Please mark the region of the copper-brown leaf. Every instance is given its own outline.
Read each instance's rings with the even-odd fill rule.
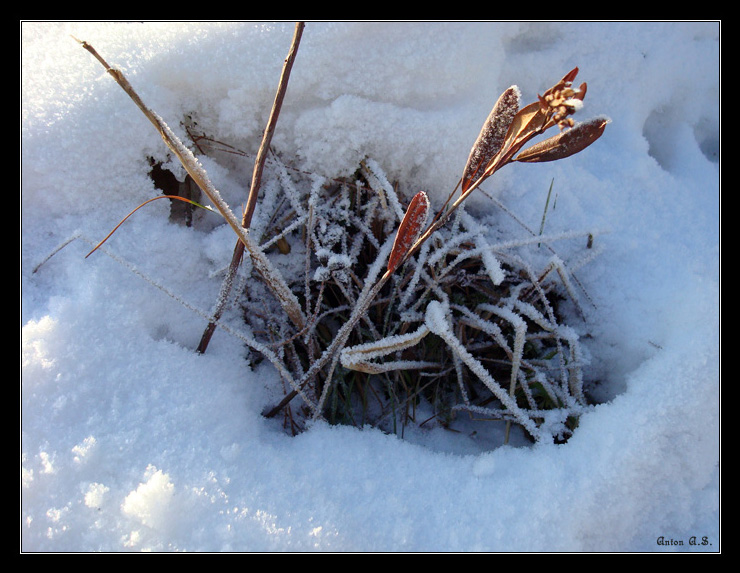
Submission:
[[[547,117],[546,113],[542,110],[539,101],[526,106],[516,115],[509,128],[504,146],[507,150],[511,149],[513,154],[527,141],[540,132],[546,123]]]
[[[414,244],[420,236],[427,219],[430,203],[427,195],[424,191],[420,191],[414,196],[409,205],[405,215],[399,227],[389,259],[388,266],[388,271],[393,272],[401,264],[409,250]]]
[[[544,162],[562,159],[578,153],[590,145],[602,135],[608,122],[605,118],[596,118],[578,125],[534,145],[521,152],[514,160],[522,162]]]
[[[471,150],[463,174],[461,188],[463,193],[482,175],[488,163],[502,147],[510,125],[519,109],[519,89],[513,86],[503,92],[497,101],[482,128],[480,133]]]

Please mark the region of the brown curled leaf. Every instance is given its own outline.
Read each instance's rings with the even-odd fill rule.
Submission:
[[[596,118],[589,121],[582,123],[534,145],[521,152],[514,160],[522,162],[546,162],[562,159],[578,153],[590,145],[602,135],[608,122],[606,118]]]
[[[463,174],[461,188],[463,193],[477,179],[482,175],[487,164],[501,148],[505,140],[508,129],[519,109],[520,94],[517,86],[512,86],[503,92],[493,107],[476,140],[470,152]]]
[[[414,244],[420,236],[426,222],[430,204],[427,194],[423,191],[419,191],[412,199],[408,207],[405,215],[399,227],[389,259],[388,266],[388,271],[393,272],[401,264],[409,250]]]

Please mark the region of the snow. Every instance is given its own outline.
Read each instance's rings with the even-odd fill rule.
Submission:
[[[364,159],[412,194],[425,189],[433,205],[441,205],[459,178],[476,135],[502,90],[517,84],[527,104],[576,65],[589,90],[577,121],[606,114],[611,120],[602,138],[582,153],[556,163],[506,166],[472,195],[468,211],[513,241],[532,241],[519,223],[538,229],[550,184],[555,181],[544,234],[568,238],[592,231],[601,254],[577,272],[587,295],[577,328],[590,359],[586,375],[599,382],[602,402],[589,410],[567,444],[506,444],[481,435],[409,428],[403,436],[318,422],[295,438],[260,413],[280,397],[278,375],[268,361],[250,368],[235,309],[229,310],[204,355],[195,352],[235,242],[234,232],[211,212],[193,229],[169,223],[167,201],[155,201],[131,217],[106,244],[107,251],[83,258],[132,208],[155,195],[146,158],[168,159],[160,134],[75,38],[86,41],[127,77],[147,104],[184,140],[181,120],[188,115],[220,140],[254,153],[264,128],[293,32],[293,23],[185,23],[23,22],[21,28],[21,551],[453,552],[498,551],[719,551],[719,22],[308,22],[273,139],[273,148],[317,179],[351,175]],[[245,202],[253,160],[235,155],[231,163],[199,158],[213,185],[236,214]]]

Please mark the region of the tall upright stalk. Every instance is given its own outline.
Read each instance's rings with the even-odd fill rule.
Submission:
[[[305,24],[299,21],[296,25],[290,50],[284,63],[276,95],[255,162],[247,204],[243,214],[242,227],[246,229],[250,227],[261,185],[262,174],[272,138],[287,88],[290,75],[296,56]],[[225,309],[235,276],[244,254],[244,245],[243,241],[237,241],[227,273],[222,285],[221,289],[212,318],[202,335],[197,351],[201,354],[205,352],[215,330],[217,324]],[[305,327],[305,321],[298,315],[301,321],[295,324],[299,329]]]

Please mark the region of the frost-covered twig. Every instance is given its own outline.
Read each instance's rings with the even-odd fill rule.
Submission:
[[[429,332],[428,328],[422,324],[415,332],[388,337],[372,342],[345,348],[340,352],[340,360],[342,365],[356,371],[374,374],[401,369],[405,370],[438,366],[435,362],[413,360],[393,361],[379,364],[371,360],[383,357],[417,345]]]

